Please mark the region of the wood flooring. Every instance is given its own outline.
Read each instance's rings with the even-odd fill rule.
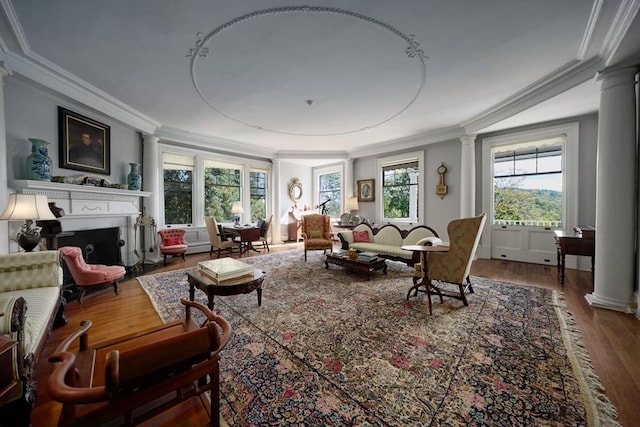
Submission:
[[[593,291],[591,272],[568,270],[564,287],[560,286],[556,267],[499,260],[479,260],[473,263],[472,274],[500,281],[562,290],[566,298],[567,305],[582,333],[594,367],[599,376],[609,398],[617,409],[619,422],[624,426],[637,425],[638,403],[640,399],[640,321],[633,315],[593,308],[586,302],[584,295]],[[64,338],[77,328],[81,320],[90,319],[94,323],[89,335],[90,342],[97,342],[144,330],[162,324],[146,295],[134,277],[121,283],[119,295],[115,295],[112,288],[105,287],[86,294],[83,305],[74,300],[66,306],[67,325],[53,330],[41,357],[36,376],[39,385],[37,402],[32,414],[33,427],[56,426],[61,406],[50,400],[46,392],[46,382],[49,370],[47,359]],[[146,426],[206,426],[209,418],[199,400],[194,398],[142,424]],[[205,254],[187,255],[185,263],[179,258],[170,259],[166,267],[147,268],[146,274],[194,266],[197,262],[210,258]],[[271,253],[287,250],[302,248],[302,244],[272,246]],[[253,253],[249,256],[261,256],[264,252],[260,254]]]

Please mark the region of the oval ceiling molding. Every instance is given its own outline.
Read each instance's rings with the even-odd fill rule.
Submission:
[[[323,7],[283,7],[256,11],[226,22],[205,35],[198,33],[198,41],[189,51],[191,80],[198,94],[216,112],[233,121],[256,129],[288,135],[307,136],[333,136],[359,132],[377,127],[397,117],[414,103],[424,88],[426,79],[426,57],[414,38],[381,21],[347,10]],[[373,104],[385,106],[376,116],[355,106]],[[403,81],[402,90],[388,82]],[[330,64],[340,63],[339,69]]]

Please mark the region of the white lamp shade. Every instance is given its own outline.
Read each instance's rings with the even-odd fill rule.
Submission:
[[[359,206],[358,202],[357,197],[348,197],[346,200],[346,205],[345,210],[350,212],[353,211],[359,210]]]
[[[25,194],[10,194],[7,207],[0,217],[0,220],[55,220],[56,218],[51,211],[48,205],[48,200],[46,195]]]
[[[235,203],[234,201],[232,207],[231,212],[234,214],[240,214],[244,213],[244,210],[240,201],[236,201]]]

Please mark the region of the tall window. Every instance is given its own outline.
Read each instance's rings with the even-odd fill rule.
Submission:
[[[256,222],[257,220],[266,218],[266,208],[267,186],[267,175],[266,171],[256,171],[252,170],[250,173],[250,201],[251,221]]]
[[[383,203],[384,209],[383,213],[385,221],[406,221],[417,222],[419,219],[419,165],[418,160],[394,164],[386,165],[382,167],[382,187]]]
[[[192,200],[193,186],[194,158],[195,157],[165,152],[162,157],[163,163],[164,197],[164,210],[165,224],[170,225],[193,224],[193,205]]]
[[[494,200],[494,223],[501,225],[515,225],[557,227],[562,226],[563,208],[563,153],[564,137],[493,148]]]
[[[318,204],[326,203],[325,205],[327,214],[335,218],[340,216],[341,212],[341,172],[332,172],[334,173],[320,174],[319,177],[319,181]]]
[[[233,202],[241,200],[241,186],[242,166],[210,160],[205,160],[204,167],[205,216],[212,216],[219,222],[230,222],[234,220],[235,215],[231,211]]]

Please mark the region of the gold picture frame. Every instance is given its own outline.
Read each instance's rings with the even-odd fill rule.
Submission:
[[[357,180],[357,194],[358,202],[371,202],[375,201],[375,179],[367,179],[365,180]]]

